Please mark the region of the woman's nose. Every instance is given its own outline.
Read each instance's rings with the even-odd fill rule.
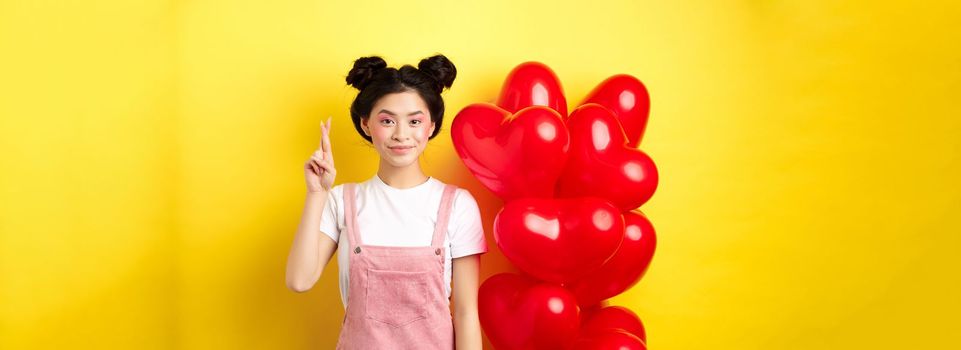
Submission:
[[[408,132],[405,127],[401,126],[396,128],[395,129],[393,135],[392,133],[392,138],[399,141],[403,141],[409,138],[408,136]]]

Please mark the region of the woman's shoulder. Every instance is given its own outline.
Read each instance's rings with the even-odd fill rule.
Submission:
[[[477,208],[477,202],[470,190],[460,186],[454,185],[455,189],[452,197],[453,207],[454,211],[467,210],[471,210]],[[449,184],[440,182],[439,189],[441,192]]]
[[[329,192],[329,196],[333,197],[335,200],[339,200],[343,198],[346,183],[342,183],[342,184],[335,185],[331,188]]]
[[[354,189],[355,196],[359,197],[364,195],[365,189],[369,189],[373,185],[371,180],[365,180],[367,181],[355,182],[346,182],[339,184],[333,186],[329,192],[331,196],[335,197],[338,200],[342,200],[348,185],[352,186]]]
[[[470,191],[464,188],[458,187],[454,195],[453,202],[461,208],[477,208],[477,204],[476,200]]]
[[[435,188],[439,191],[443,191],[448,185],[452,185],[456,189],[454,194],[455,200],[459,198],[464,198],[468,197],[473,198],[469,190],[455,184],[448,183],[441,180],[437,178],[431,177],[435,182]]]

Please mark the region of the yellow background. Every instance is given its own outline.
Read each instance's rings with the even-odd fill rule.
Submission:
[[[347,108],[355,92],[342,81],[354,58],[378,53],[395,67],[439,52],[448,56],[460,70],[452,90],[444,93],[449,110],[442,134],[432,142],[423,161],[428,174],[470,189],[481,205],[492,253],[484,257],[483,277],[509,269],[488,231],[500,203],[466,172],[449,142],[449,120],[467,103],[493,100],[505,75],[520,61],[539,60],[557,71],[572,107],[599,81],[618,72],[635,75],[647,84],[652,97],[651,118],[642,147],[657,163],[662,178],[656,195],[643,208],[658,230],[659,246],[649,273],[636,287],[611,301],[634,309],[647,325],[651,349],[937,349],[958,347],[961,305],[958,249],[961,230],[961,95],[961,5],[950,2],[727,1],[451,2],[358,1],[351,5],[314,1],[1,1],[0,10],[0,349],[281,349],[333,348],[343,313],[337,292],[336,263],[331,263],[312,292],[297,295],[284,287],[284,265],[304,200],[303,163],[317,145],[319,121],[330,115],[340,183],[367,179],[376,171],[377,157],[350,126]]]

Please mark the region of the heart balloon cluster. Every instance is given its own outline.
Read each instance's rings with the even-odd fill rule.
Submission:
[[[501,251],[523,274],[503,273],[488,278],[479,289],[480,324],[491,343],[498,349],[646,349],[646,335],[640,319],[627,308],[606,305],[606,300],[625,291],[640,281],[652,259],[656,243],[654,228],[639,208],[651,198],[659,181],[656,166],[649,156],[638,148],[647,124],[650,101],[646,87],[632,75],[618,74],[603,81],[569,114],[560,81],[548,66],[537,62],[525,62],[511,70],[495,103],[474,103],[462,109],[454,118],[451,129],[452,140],[459,157],[476,179],[505,202],[494,221],[494,238]]]

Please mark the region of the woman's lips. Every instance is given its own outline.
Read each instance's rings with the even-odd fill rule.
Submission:
[[[409,152],[413,149],[413,146],[398,146],[394,147],[388,147],[393,153],[400,154],[405,154]]]

